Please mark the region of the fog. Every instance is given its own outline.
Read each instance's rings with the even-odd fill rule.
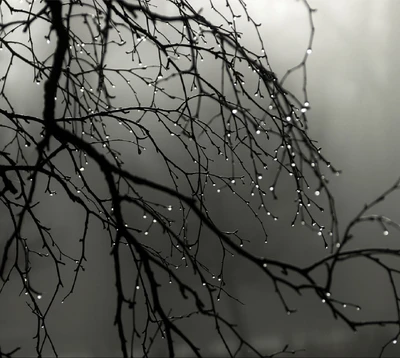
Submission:
[[[398,110],[399,92],[398,88],[400,45],[398,40],[400,4],[397,0],[339,0],[333,1],[313,0],[309,4],[318,11],[314,13],[315,36],[312,50],[307,63],[310,137],[318,141],[325,156],[343,173],[339,177],[331,176],[329,185],[335,197],[341,231],[360,210],[364,204],[373,200],[396,181],[400,173],[398,155],[400,151]],[[288,316],[278,298],[271,283],[247,263],[238,258],[228,258],[225,278],[229,292],[240,300],[244,306],[224,296],[220,303],[222,313],[239,324],[240,332],[259,348],[271,354],[289,344],[291,349],[305,349],[295,356],[378,356],[381,346],[397,332],[389,328],[362,328],[355,334],[342,322],[334,320],[330,312],[315,295],[309,294],[301,297],[286,291],[290,306],[297,309],[297,313]],[[65,357],[99,357],[120,356],[118,336],[114,321],[116,300],[113,263],[110,254],[110,241],[100,225],[91,225],[86,250],[85,271],[80,273],[74,292],[63,304],[58,298],[48,317],[48,326],[59,355]],[[307,10],[300,0],[247,0],[248,12],[263,25],[260,29],[271,66],[279,78],[301,61],[307,48],[310,31]],[[359,259],[339,269],[335,277],[334,292],[337,298],[360,305],[362,310],[348,315],[362,319],[389,319],[395,316],[395,303],[386,276]],[[318,237],[305,229],[289,227],[293,212],[288,209],[289,198],[281,188],[282,199],[273,203],[280,220],[268,222],[269,238],[268,249],[254,242],[253,247],[274,258],[297,264],[311,262],[328,254]],[[16,356],[34,356],[36,321],[23,295],[18,296],[22,283],[16,278],[7,284],[0,296],[0,346],[5,351],[22,346]],[[61,193],[55,197],[41,197],[42,215],[53,229],[58,240],[68,252],[78,254],[80,249],[78,238],[82,235],[83,213]],[[259,234],[228,194],[209,199],[223,229],[239,228],[257,242]],[[28,74],[15,68],[11,87],[15,98],[25,98],[19,104],[19,112],[40,116],[43,108],[42,87],[35,84],[20,85]],[[211,324],[195,316],[182,326],[193,337],[205,356],[225,356],[225,351]],[[394,230],[384,237],[380,227],[365,223],[356,230],[357,238],[355,246],[399,247],[400,234]],[[125,165],[145,177],[169,182],[159,157],[150,151],[143,156],[124,157]],[[44,292],[41,304],[47,304],[51,298],[46,295],[55,279],[54,267],[38,258],[33,264],[36,287]],[[400,221],[399,195],[395,192],[389,199],[375,208],[374,212]],[[179,160],[180,150],[154,122],[146,125],[159,136],[160,145]],[[215,271],[219,261],[212,255],[218,245],[205,237],[210,256],[204,254],[204,261]],[[0,211],[0,242],[2,246],[11,231],[5,212]],[[95,179],[99,172],[89,161],[89,175],[97,192],[105,194],[105,184]],[[301,74],[294,74],[285,85],[301,97]],[[243,43],[250,47],[257,46],[247,24],[242,21]],[[73,267],[69,265],[62,271],[67,293],[73,279]],[[166,286],[164,299],[174,305],[179,294]],[[158,342],[153,353],[156,357],[168,355],[164,344]],[[400,345],[389,345],[386,356],[400,356]],[[187,356],[192,354],[185,345],[177,343],[177,356]],[[156,245],[162,230],[152,229],[149,239]],[[199,0],[194,3],[207,14],[208,1]],[[204,67],[210,77],[219,70],[205,62]],[[116,92],[122,102],[129,102],[129,92]],[[110,64],[119,59],[118,53],[110,53]],[[114,126],[111,135],[118,136],[121,128]],[[32,237],[32,245],[40,246],[40,238]],[[159,10],[168,13],[169,9],[160,4]],[[125,262],[127,268],[131,266],[128,255]],[[0,139],[5,140],[6,132],[0,134]],[[144,313],[138,310],[139,321]]]

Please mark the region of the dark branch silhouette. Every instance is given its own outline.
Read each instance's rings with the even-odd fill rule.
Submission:
[[[382,348],[381,355],[389,344],[397,342],[400,332],[400,299],[395,277],[400,273],[393,259],[398,259],[400,250],[378,247],[355,249],[351,246],[354,228],[367,220],[380,225],[387,236],[390,226],[398,230],[400,225],[383,216],[370,214],[371,210],[399,187],[399,180],[378,198],[365,206],[340,235],[334,200],[327,177],[340,173],[321,152],[315,140],[309,137],[307,116],[310,106],[307,91],[307,60],[312,51],[314,34],[313,9],[303,0],[304,8],[310,23],[309,43],[301,62],[279,79],[271,67],[259,28],[242,0],[224,2],[225,10],[214,0],[207,3],[221,23],[215,24],[188,0],[165,0],[160,10],[153,1],[67,0],[25,1],[17,5],[9,0],[0,3],[1,16],[0,35],[2,63],[0,125],[4,134],[0,150],[0,200],[12,232],[2,243],[0,267],[1,293],[9,281],[20,277],[22,291],[37,321],[36,352],[39,357],[48,346],[56,356],[58,351],[46,322],[55,303],[64,302],[73,292],[86,263],[86,242],[92,228],[100,225],[109,236],[115,274],[115,322],[123,357],[133,356],[133,349],[141,348],[143,357],[150,355],[155,341],[164,338],[167,355],[176,356],[176,341],[187,345],[195,356],[202,356],[202,350],[180,325],[182,321],[201,315],[215,323],[215,331],[229,356],[239,356],[244,348],[261,357],[292,353],[287,345],[275,353],[262,351],[243,337],[237,327],[220,313],[218,302],[223,296],[239,302],[224,281],[224,269],[227,256],[237,256],[249,262],[271,282],[287,314],[297,312],[286,302],[286,288],[299,294],[310,291],[323,302],[334,318],[345,322],[352,331],[364,326],[393,325],[397,331]],[[228,194],[263,235],[255,239],[267,243],[271,222],[278,220],[274,207],[280,191],[295,193],[295,203],[287,209],[292,226],[302,225],[318,235],[327,251],[325,256],[306,267],[260,255],[251,249],[249,233],[224,230],[214,206],[219,196]],[[370,261],[387,275],[396,305],[396,313],[391,320],[358,320],[342,308],[348,306],[360,311],[361,305],[338,300],[332,290],[336,270],[342,263],[362,258]],[[52,196],[65,195],[82,213],[80,258],[68,253],[39,210],[46,195]],[[42,91],[42,116],[24,112],[10,89],[14,66],[30,69],[33,80]],[[57,278],[45,306],[31,274],[34,255],[51,262]],[[193,307],[189,313],[176,315],[161,291],[167,282]],[[145,177],[137,164],[151,152],[164,174],[158,178]],[[240,20],[252,23],[259,49],[249,49],[241,44]],[[302,93],[294,94],[285,87],[285,80],[296,71],[302,71]],[[41,241],[42,251],[33,250],[25,226],[32,222]],[[130,254],[134,270],[126,280],[122,257]],[[73,282],[65,282],[60,267],[75,267]],[[134,320],[139,301],[148,315],[145,323]],[[219,261],[218,271],[205,264],[205,252]],[[146,239],[153,234],[162,242],[161,249]],[[211,239],[218,244],[219,250],[206,248]],[[315,196],[325,197],[324,208],[315,200]],[[11,357],[19,348],[7,353],[0,351],[0,356]],[[126,311],[131,310],[132,322],[127,323]],[[191,277],[178,268],[191,269]],[[42,30],[48,33],[43,40]],[[323,269],[325,276],[317,275]]]

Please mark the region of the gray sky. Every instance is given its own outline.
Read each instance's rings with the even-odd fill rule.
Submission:
[[[312,53],[308,62],[308,87],[311,109],[309,116],[311,137],[318,140],[326,156],[344,173],[340,177],[331,177],[330,184],[334,194],[342,231],[344,226],[360,209],[363,204],[372,200],[395,181],[399,174],[399,152],[398,89],[399,23],[400,3],[396,0],[372,0],[332,1],[310,1],[311,6],[318,9],[314,16],[316,32]],[[279,350],[288,342],[293,349],[306,348],[306,352],[299,352],[298,356],[356,356],[377,355],[381,346],[394,333],[389,329],[365,329],[354,335],[343,323],[334,321],[330,313],[316,297],[306,295],[300,298],[288,293],[290,305],[298,309],[298,313],[287,317],[270,284],[247,264],[236,258],[227,262],[226,280],[232,293],[247,305],[242,307],[225,297],[221,304],[226,315],[241,324],[243,334],[268,352]],[[112,261],[109,255],[109,241],[100,229],[92,226],[88,243],[86,271],[81,274],[74,294],[63,304],[56,302],[49,318],[54,340],[61,356],[119,356],[119,345],[116,330],[112,325],[115,311],[114,280]],[[262,24],[261,31],[272,68],[279,77],[300,61],[307,47],[309,32],[307,13],[300,2],[292,0],[247,0],[249,11]],[[389,287],[381,275],[368,265],[359,261],[339,270],[336,277],[336,295],[345,301],[357,303],[363,307],[359,317],[371,319],[392,316],[394,305]],[[7,288],[0,296],[0,343],[5,351],[17,345],[23,345],[20,356],[34,355],[35,320],[26,305],[24,296],[17,297],[21,284],[17,281],[9,283]],[[270,241],[266,254],[277,259],[298,263],[322,256],[326,253],[318,237],[308,231],[299,229],[295,233],[288,224],[291,215],[275,223],[269,223]],[[61,194],[58,198],[44,198],[52,210],[43,213],[68,250],[78,252],[79,244],[76,239],[81,233],[82,216]],[[204,355],[223,355],[221,343],[216,339],[212,327],[201,320],[192,319],[184,328],[198,339],[197,344],[204,348]],[[399,235],[393,229],[386,238],[380,229],[366,223],[356,231],[359,236],[355,245],[398,246]],[[26,97],[20,104],[22,112],[40,115],[42,109],[41,92],[27,86],[22,89],[19,84],[25,74],[15,72],[14,94]],[[252,232],[252,227],[233,209],[229,198],[224,196],[213,205],[220,213],[219,221],[228,227],[239,225],[243,231]],[[148,156],[142,161],[133,163],[127,159],[128,166],[134,166],[143,176],[156,177],[163,175],[154,157]],[[33,275],[45,293],[47,283],[54,279],[53,269],[38,259]],[[378,207],[378,213],[400,221],[397,193]],[[246,29],[247,24],[243,23],[243,41],[250,46],[254,45]],[[176,293],[166,287],[165,295],[174,307]],[[387,350],[387,355],[400,356],[399,347],[394,345]],[[295,77],[288,82],[288,88],[298,91],[296,84],[299,77]],[[286,210],[284,203],[277,202],[277,212],[284,214]],[[177,354],[184,356],[189,353],[178,345]],[[64,273],[66,282],[73,277],[67,268]],[[154,353],[160,355],[165,354],[161,345]],[[211,256],[208,263],[212,266],[216,264]],[[171,147],[171,153],[178,155],[178,151]],[[210,241],[210,252],[216,248]],[[205,13],[208,2],[204,1]],[[43,301],[50,299],[44,295]]]

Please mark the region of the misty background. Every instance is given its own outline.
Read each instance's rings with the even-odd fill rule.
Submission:
[[[313,16],[316,32],[311,55],[308,60],[308,92],[311,109],[308,114],[311,139],[317,139],[324,154],[343,174],[330,177],[330,187],[334,195],[341,230],[355,216],[364,204],[374,199],[395,182],[399,175],[399,93],[398,86],[400,45],[398,41],[400,4],[397,0],[381,0],[323,1],[309,1],[317,11]],[[220,303],[222,312],[240,325],[242,334],[259,348],[269,353],[280,350],[288,343],[291,349],[306,349],[297,356],[377,356],[382,345],[396,332],[389,328],[364,328],[356,334],[341,322],[335,321],[326,307],[313,295],[296,296],[287,291],[289,305],[299,312],[287,316],[269,281],[249,265],[236,258],[229,258],[225,274],[228,290],[246,305],[241,305],[224,296]],[[74,293],[64,303],[55,302],[48,319],[48,327],[60,356],[120,356],[117,329],[113,325],[115,310],[114,274],[108,238],[99,225],[92,225],[87,243],[85,272],[81,272]],[[248,1],[248,12],[263,25],[260,29],[272,69],[281,78],[287,70],[300,62],[308,46],[309,30],[308,13],[301,1],[288,0]],[[391,319],[395,313],[392,293],[384,275],[360,260],[340,267],[335,277],[334,291],[336,298],[361,305],[362,310],[353,314],[361,319]],[[288,215],[287,201],[276,201],[276,213],[282,220],[268,222],[270,240],[264,256],[303,265],[327,254],[316,235],[305,229],[289,227],[292,211]],[[34,356],[36,321],[20,292],[22,283],[13,279],[0,296],[0,343],[3,351],[23,346],[16,356]],[[43,217],[67,250],[79,252],[78,238],[82,235],[82,212],[60,195],[56,198],[42,197]],[[33,84],[20,85],[32,75],[17,68],[13,71],[11,87],[16,98],[22,97],[17,112],[40,116],[43,108],[42,92]],[[223,347],[211,325],[196,316],[185,325],[185,329],[202,349],[204,356],[225,355]],[[220,214],[219,223],[227,228],[239,226],[253,240],[257,240],[257,234],[234,206],[229,195],[221,195],[212,205]],[[357,246],[399,247],[400,234],[391,229],[389,236],[383,236],[381,228],[367,223],[357,229]],[[161,178],[165,173],[157,158],[150,155],[138,161],[124,157],[127,167],[149,178]],[[36,260],[33,273],[37,287],[43,291],[43,305],[49,299],[46,295],[55,279],[54,267],[43,260]],[[399,197],[395,192],[389,199],[373,211],[400,222]],[[301,97],[301,72],[289,78],[286,86]],[[240,26],[244,34],[242,43],[251,47],[254,38],[243,20]],[[1,216],[0,244],[4,242],[11,229]],[[178,294],[167,287],[164,296],[174,306]],[[63,269],[67,291],[72,278],[72,266]],[[400,345],[391,345],[385,353],[389,356],[400,356]],[[212,256],[216,243],[209,242],[209,266],[217,265]],[[158,344],[153,354],[162,356],[167,354],[164,344]],[[184,356],[190,353],[184,345],[177,344],[177,355]],[[204,7],[203,15],[207,13],[208,1],[198,1],[195,6]],[[110,54],[110,62],[119,60],[118,53]],[[169,12],[161,3],[158,12]],[[98,183],[97,191],[104,190],[104,183]],[[210,73],[219,70],[208,65]],[[167,140],[160,131],[160,141]],[[156,230],[151,240],[157,240]],[[127,94],[115,92],[123,98]],[[96,176],[96,168],[89,175]],[[44,35],[49,29],[43,28]]]

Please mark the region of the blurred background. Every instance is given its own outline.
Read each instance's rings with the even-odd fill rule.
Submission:
[[[398,40],[400,29],[398,18],[400,2],[396,0],[341,0],[331,1],[313,0],[308,3],[318,11],[314,13],[315,36],[312,51],[307,63],[308,79],[310,137],[317,140],[325,155],[343,174],[330,178],[330,187],[335,197],[341,231],[358,212],[364,204],[374,199],[395,182],[400,173],[398,155],[400,151],[398,110],[400,93],[398,88],[400,45]],[[244,306],[224,296],[221,300],[221,312],[240,325],[240,333],[268,354],[281,349],[288,343],[291,349],[305,349],[295,355],[320,357],[377,356],[381,347],[397,332],[389,328],[365,328],[354,334],[344,323],[335,320],[318,298],[312,295],[297,296],[287,291],[289,307],[298,309],[298,313],[287,316],[269,281],[250,265],[237,258],[227,258],[225,278],[229,292],[242,301]],[[108,238],[98,225],[92,225],[87,243],[85,272],[81,273],[74,292],[64,303],[55,302],[48,319],[48,327],[61,357],[107,357],[120,355],[117,331],[113,324],[115,309],[114,273]],[[310,31],[308,12],[301,0],[247,0],[248,10],[255,20],[262,23],[261,32],[272,69],[281,78],[287,70],[300,62],[307,50]],[[336,275],[333,293],[338,299],[360,305],[362,310],[348,315],[361,319],[392,319],[395,315],[395,305],[386,276],[363,261],[359,260],[340,267]],[[265,256],[299,264],[309,263],[327,254],[318,237],[305,229],[289,227],[293,214],[286,201],[273,202],[275,212],[281,220],[268,222],[269,239],[268,249],[255,243],[253,249],[265,251]],[[0,296],[0,343],[3,351],[23,346],[17,356],[34,356],[36,321],[26,303],[24,295],[18,296],[22,285],[18,280],[11,280]],[[82,212],[61,196],[57,198],[42,198],[42,215],[66,250],[79,252],[78,238],[82,235]],[[205,356],[226,356],[223,346],[209,322],[195,316],[182,326],[195,340]],[[19,112],[40,116],[42,109],[42,92],[31,85],[21,86],[25,76],[32,76],[15,67],[10,86],[16,98],[21,97]],[[234,206],[230,196],[223,195],[213,201],[213,208],[220,213],[219,223],[228,229],[239,226],[256,243],[259,235]],[[377,225],[365,224],[354,232],[358,236],[354,246],[399,247],[400,234],[392,230],[387,237]],[[54,266],[38,259],[33,272],[37,287],[43,291],[42,305],[50,302],[48,296],[55,278]],[[135,168],[142,176],[162,178],[163,171],[156,158],[150,155],[139,161],[124,158],[129,169]],[[395,192],[388,200],[378,206],[373,212],[400,221],[399,195]],[[243,20],[240,24],[244,45],[253,46],[254,32]],[[301,74],[294,74],[285,85],[301,97]],[[212,255],[218,244],[207,241],[209,256],[204,255],[204,261],[212,267],[217,265]],[[0,243],[4,244],[10,229],[2,211]],[[174,307],[178,299],[177,293],[166,286],[164,299]],[[67,292],[72,279],[71,265],[63,269]],[[389,345],[386,356],[400,356],[400,345]],[[204,7],[203,15],[210,14],[208,1],[199,0],[193,3],[197,8]],[[156,357],[166,355],[165,345],[156,343],[153,353]],[[177,343],[177,356],[187,356],[191,354],[185,346]],[[161,2],[157,11],[168,13]],[[110,53],[111,62],[119,57]],[[210,65],[208,71],[218,71]],[[104,189],[99,182],[98,191]],[[157,230],[152,237],[157,240]],[[125,263],[129,267],[128,255]]]

